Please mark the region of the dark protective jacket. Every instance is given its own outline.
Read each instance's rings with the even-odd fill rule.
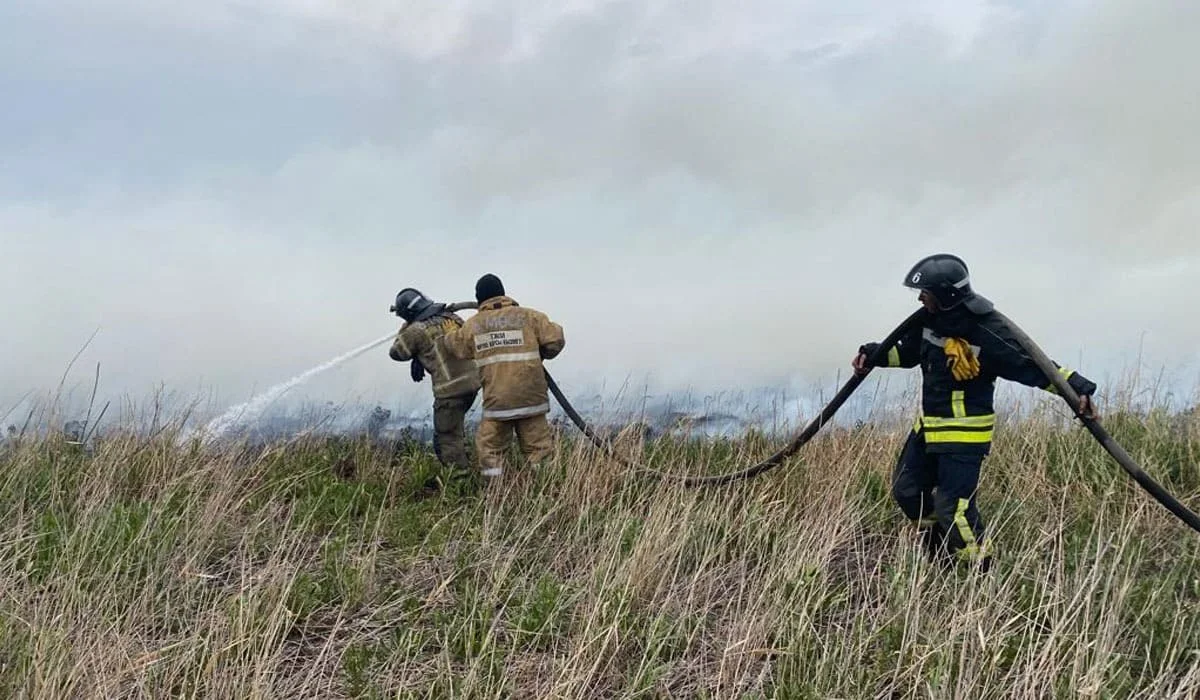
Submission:
[[[923,374],[922,411],[913,429],[924,436],[927,451],[934,453],[964,452],[987,453],[990,449],[995,423],[993,402],[996,378],[1002,378],[1055,393],[1055,389],[1032,360],[1024,352],[1004,322],[994,313],[975,315],[961,308],[928,316],[925,322],[917,325],[888,352],[885,366],[908,368],[920,366]],[[947,339],[958,339],[968,347],[979,363],[979,375],[961,381],[956,379],[948,362]],[[1095,393],[1096,385],[1078,373],[1055,364],[1077,394],[1088,395]],[[878,343],[870,343],[859,348],[870,357],[878,347]]]
[[[408,361],[414,358],[418,359],[432,377],[433,392],[434,398],[445,398],[470,394],[478,391],[481,385],[479,372],[473,360],[458,358],[448,351],[445,344],[446,335],[457,330],[463,325],[462,319],[454,313],[444,311],[431,317],[407,323],[400,330],[392,346],[389,354],[392,359],[399,361]]]
[[[483,387],[483,418],[493,420],[516,420],[548,413],[550,409],[547,384],[542,363],[543,359],[554,359],[565,347],[563,328],[540,311],[518,305],[516,301],[506,296],[499,296],[480,302],[477,314],[468,319],[463,327],[448,335],[446,339],[448,350],[457,357],[474,359],[479,368]]]

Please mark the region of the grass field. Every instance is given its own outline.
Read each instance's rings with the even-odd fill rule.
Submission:
[[[331,697],[1036,698],[1200,698],[1200,540],[1130,482],[1084,432],[1043,411],[1017,423],[1002,423],[995,451],[985,466],[981,502],[999,557],[991,574],[946,573],[924,561],[913,532],[889,500],[888,475],[903,436],[867,427],[825,433],[787,467],[731,488],[692,491],[635,477],[567,434],[552,465],[515,472],[482,495],[423,496],[419,486],[435,463],[421,447],[386,450],[361,442],[312,441],[206,453],[162,435],[152,440],[112,433],[89,454],[52,436],[5,448],[0,461],[0,697]],[[1194,508],[1200,508],[1200,426],[1157,414],[1143,421],[1114,416],[1105,423],[1154,476]],[[772,450],[771,441],[752,435],[734,442],[624,444],[644,451],[646,464],[674,473],[723,472]]]

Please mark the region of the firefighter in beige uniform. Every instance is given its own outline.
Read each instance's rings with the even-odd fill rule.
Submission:
[[[470,476],[470,464],[466,449],[465,419],[473,404],[480,387],[479,374],[474,362],[453,357],[445,348],[445,336],[464,325],[462,319],[443,304],[434,303],[417,290],[407,287],[399,293],[392,310],[406,322],[399,332],[389,352],[391,359],[401,362],[411,362],[411,376],[414,382],[421,382],[427,371],[432,375],[434,434],[434,447],[438,460],[451,470],[451,479],[460,480]],[[427,486],[436,486],[436,479],[431,479]]]
[[[454,355],[463,359],[474,359],[480,370],[483,394],[483,413],[476,437],[476,446],[482,474],[490,478],[502,474],[505,454],[515,432],[522,452],[527,459],[535,462],[547,459],[553,452],[552,433],[546,417],[549,411],[548,387],[542,365],[542,360],[555,358],[565,348],[563,329],[541,312],[519,305],[506,294],[501,280],[490,273],[480,278],[476,286],[477,314],[468,319],[462,328],[446,335],[446,347]]]

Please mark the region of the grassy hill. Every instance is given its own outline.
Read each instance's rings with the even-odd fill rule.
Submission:
[[[825,434],[786,467],[735,487],[694,491],[632,475],[565,433],[554,464],[509,473],[503,484],[480,495],[426,496],[419,486],[435,462],[416,445],[395,451],[351,441],[280,442],[255,451],[230,447],[211,454],[170,439],[110,435],[88,454],[54,436],[3,448],[0,465],[0,697],[672,697],[707,698],[1200,697],[1200,538],[1136,488],[1084,432],[1042,413],[1004,426],[984,474],[981,501],[999,556],[991,574],[946,573],[924,561],[915,536],[888,498],[888,475],[903,436],[868,426]],[[1148,470],[1194,508],[1200,508],[1200,439],[1193,423],[1156,415],[1143,421],[1116,415],[1106,423]],[[625,443],[655,469],[677,473],[724,472],[771,451],[770,442],[752,434],[738,441]]]

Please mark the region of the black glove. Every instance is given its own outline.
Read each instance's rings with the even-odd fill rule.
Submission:
[[[418,383],[422,381],[425,376],[425,368],[418,358],[414,357],[411,361],[410,370],[412,380]]]
[[[871,342],[860,346],[859,353],[865,355],[867,359],[866,366],[870,367],[874,367],[873,361],[875,353],[879,350],[880,343],[876,342]]]
[[[1097,385],[1081,375],[1077,371],[1068,378],[1068,382],[1079,396],[1092,396],[1097,390]]]

